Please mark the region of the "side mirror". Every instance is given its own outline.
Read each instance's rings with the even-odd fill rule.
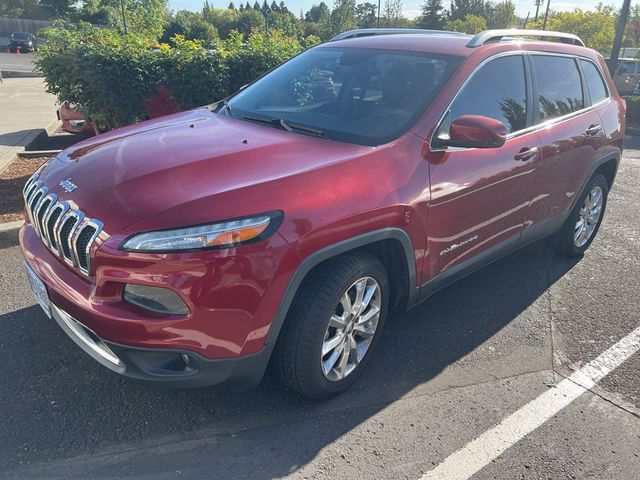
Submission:
[[[450,126],[449,137],[448,139],[443,138],[439,139],[445,146],[468,148],[498,148],[505,144],[507,133],[507,127],[501,122],[492,118],[476,115],[463,115],[452,122]]]

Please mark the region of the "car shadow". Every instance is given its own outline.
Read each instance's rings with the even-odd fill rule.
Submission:
[[[46,467],[48,478],[102,478],[118,476],[172,476],[177,469],[192,478],[211,471],[211,478],[265,479],[288,475],[310,462],[325,447],[417,387],[428,385],[447,367],[473,351],[512,322],[579,261],[557,258],[550,253],[545,242],[536,242],[445,289],[407,313],[392,313],[378,348],[367,370],[351,391],[325,402],[310,402],[281,385],[270,371],[256,390],[238,394],[219,387],[197,390],[165,390],[129,382],[102,368],[83,353],[35,306],[0,316],[0,357],[4,369],[0,398],[3,413],[0,417],[0,468],[20,473],[20,465],[62,460],[89,454],[92,461],[74,461]]]

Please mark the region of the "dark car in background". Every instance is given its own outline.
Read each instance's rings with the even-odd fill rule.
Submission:
[[[8,46],[11,51],[17,51],[18,49],[22,52],[33,52],[36,48],[36,38],[33,34],[26,32],[15,32],[9,37]]]

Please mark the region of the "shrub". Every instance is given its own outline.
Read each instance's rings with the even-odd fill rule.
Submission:
[[[625,98],[627,106],[627,112],[626,114],[627,124],[631,126],[640,127],[640,96],[630,96]]]
[[[81,106],[84,114],[89,120],[107,128],[113,128],[144,118],[143,101],[152,94],[157,74],[153,66],[153,53],[148,42],[134,35],[122,35],[111,29],[97,29],[84,22],[75,27],[65,28],[59,24],[45,31],[46,45],[38,50],[37,68],[44,75],[48,91],[56,95],[60,101],[68,100]]]
[[[218,42],[215,49],[205,48],[201,40],[188,40],[178,34],[171,39],[173,46],[162,44],[159,49],[152,49],[151,43],[132,34],[122,35],[115,30],[95,28],[85,22],[75,26],[55,25],[45,31],[46,45],[38,51],[37,67],[45,77],[48,91],[56,95],[59,101],[69,101],[78,104],[86,118],[103,129],[110,129],[141,120],[145,117],[144,101],[152,97],[156,85],[161,82],[169,87],[179,107],[186,109],[204,105],[223,98],[301,51],[303,47],[296,38],[288,37],[278,30],[271,30],[268,35],[254,30],[248,37],[233,31],[227,40]],[[307,37],[303,42],[305,47],[314,46],[319,40],[315,37]]]
[[[226,61],[229,66],[230,92],[234,92],[244,85],[254,80],[276,66],[301,52],[302,47],[296,38],[286,37],[280,30],[272,30],[269,35],[254,30],[248,37],[246,43],[243,43],[243,37],[237,33],[232,33],[225,44],[226,52]]]

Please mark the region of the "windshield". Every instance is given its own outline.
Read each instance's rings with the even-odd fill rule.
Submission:
[[[31,34],[27,33],[17,32],[19,33],[13,33],[12,35],[12,39],[19,40],[30,40],[31,38]]]
[[[309,50],[287,62],[236,95],[220,111],[248,121],[255,121],[300,133],[314,134],[340,141],[373,146],[389,142],[406,132],[418,118],[460,62],[458,58],[427,53],[351,48],[323,47]]]

